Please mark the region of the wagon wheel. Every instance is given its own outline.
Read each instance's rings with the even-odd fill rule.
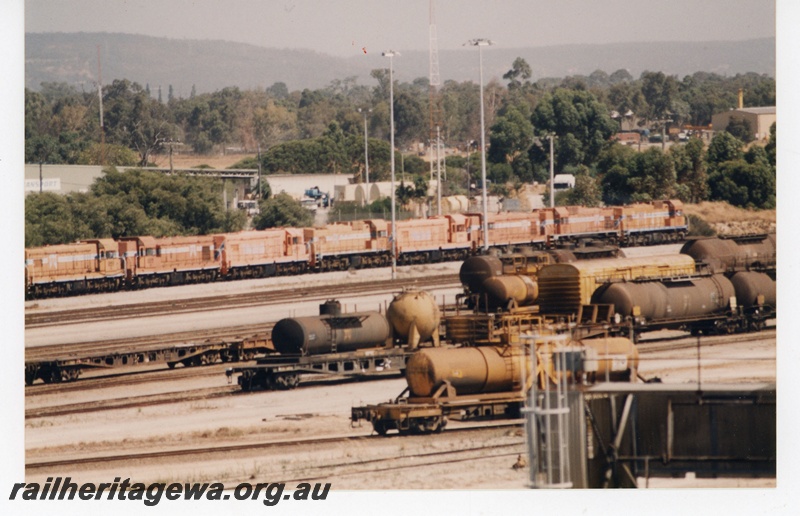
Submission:
[[[440,433],[443,428],[442,418],[434,416],[426,419],[424,423],[424,433]]]
[[[30,365],[26,365],[25,372],[25,385],[32,385],[37,377],[38,367]]]
[[[63,370],[61,371],[62,381],[68,382],[76,380],[80,375],[80,370],[75,368],[71,369]]]
[[[198,366],[202,364],[202,357],[198,355],[195,355],[183,361],[184,366],[191,367],[193,367]]]
[[[45,383],[60,383],[62,380],[62,376],[60,368],[56,367],[50,369],[48,376],[45,379]]]
[[[289,384],[291,389],[295,388],[299,385],[300,381],[300,375],[298,374],[293,374],[289,379]]]
[[[285,373],[273,376],[273,386],[279,390],[289,390],[295,388],[299,383],[299,376],[294,373]]]
[[[389,423],[383,420],[373,420],[373,430],[381,436],[386,436],[389,429]]]

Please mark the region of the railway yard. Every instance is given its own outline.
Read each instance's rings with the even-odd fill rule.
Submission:
[[[27,482],[41,482],[52,476],[69,476],[79,482],[123,476],[143,482],[222,482],[229,486],[242,482],[332,482],[336,489],[521,489],[529,485],[528,469],[511,467],[527,453],[524,428],[520,419],[485,422],[451,421],[443,431],[434,435],[379,436],[368,422],[351,422],[351,407],[395,399],[407,386],[400,374],[367,381],[354,381],[331,375],[309,375],[297,389],[245,392],[225,373],[231,364],[216,363],[196,368],[159,364],[84,371],[76,381],[30,385],[25,388],[25,474]],[[409,286],[430,293],[438,305],[453,304],[462,290],[458,275],[460,262],[402,267],[393,281],[387,268],[170,288],[26,302],[25,359],[39,361],[133,349],[144,350],[192,342],[227,341],[269,333],[278,319],[316,315],[321,303],[336,297],[344,314],[376,309],[384,312],[394,296]],[[643,379],[659,378],[664,384],[699,383],[776,383],[777,340],[774,319],[761,332],[694,337],[684,332],[663,330],[646,334],[638,341],[638,376]],[[687,478],[638,478],[638,487],[775,487],[776,478]],[[627,250],[628,256],[676,253],[681,244]]]

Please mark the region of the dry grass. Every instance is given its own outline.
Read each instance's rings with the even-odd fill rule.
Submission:
[[[709,223],[719,234],[740,234],[767,233],[776,231],[777,215],[776,210],[749,210],[735,207],[727,203],[721,202],[704,202],[697,204],[684,204],[684,214],[697,216]]]
[[[195,168],[200,165],[207,165],[216,169],[225,169],[238,162],[248,157],[254,156],[256,154],[206,155],[176,154],[173,157],[173,166],[185,168]],[[153,161],[157,166],[164,167],[169,167],[169,156],[166,154],[154,156]]]

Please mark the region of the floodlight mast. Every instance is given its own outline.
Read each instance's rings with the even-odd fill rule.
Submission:
[[[389,58],[390,62],[389,72],[390,72],[390,158],[391,174],[391,220],[392,228],[390,241],[392,260],[392,280],[396,279],[397,260],[396,243],[396,200],[395,185],[394,132],[395,134],[394,123],[393,90],[393,57],[401,55],[397,51],[388,50],[382,53],[382,55]]]
[[[372,109],[365,108],[363,111],[364,119],[364,137],[365,159],[365,173],[366,177],[365,182],[365,201],[367,205],[370,203],[370,196],[369,165],[368,142],[368,121],[367,123],[368,114],[372,112]],[[358,108],[358,112],[362,114],[362,108]]]
[[[480,92],[480,110],[481,132],[481,145],[482,189],[483,219],[482,229],[483,231],[483,248],[484,252],[488,252],[488,202],[486,182],[486,164],[485,141],[485,118],[484,109],[483,84],[482,47],[493,45],[493,41],[486,39],[473,39],[464,44],[479,47]]]

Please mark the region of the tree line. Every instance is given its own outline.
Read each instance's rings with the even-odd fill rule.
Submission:
[[[636,80],[626,70],[530,82],[531,68],[519,57],[501,80],[489,80],[484,90],[487,133],[487,173],[495,193],[503,195],[530,181],[546,182],[549,176],[549,137],[553,137],[555,170],[576,175],[576,188],[558,197],[562,203],[617,204],[674,196],[688,202],[723,200],[745,207],[770,208],[775,206],[775,159],[776,129],[773,125],[768,146],[746,145],[746,128],[736,124],[707,143],[696,138],[663,152],[655,147],[641,152],[611,140],[621,127],[612,114],[633,113],[645,129],[668,118],[675,125],[708,126],[712,114],[736,107],[740,88],[747,106],[775,106],[775,81],[772,77],[749,73],[729,77],[699,72],[681,79],[658,72],[645,72]],[[102,87],[103,124],[101,129],[98,93],[80,92],[63,83],[43,83],[40,91],[25,90],[25,162],[143,166],[151,164],[154,153],[162,153],[176,141],[201,156],[231,145],[259,153],[263,173],[343,173],[364,181],[364,124],[368,131],[370,181],[386,180],[389,175],[389,70],[372,70],[373,86],[358,85],[355,78],[332,81],[326,88],[291,92],[280,81],[263,90],[244,90],[234,87],[186,98],[154,99],[148,87],[123,79]],[[395,169],[406,175],[400,200],[411,199],[410,186],[427,177],[429,165],[419,158],[420,143],[429,143],[429,105],[432,98],[442,114],[440,133],[446,145],[468,152],[446,158],[445,194],[467,193],[480,179],[480,122],[479,87],[473,82],[446,81],[432,97],[426,77],[394,84],[395,141],[402,152],[395,153]],[[198,233],[239,228],[235,215],[225,213],[212,182],[198,186],[197,203],[212,199],[202,215],[185,213],[168,196],[185,194],[187,186],[152,185],[161,197],[135,195],[143,210],[127,214],[127,222],[100,223],[91,219],[91,213],[114,212],[113,206],[92,207],[90,198],[123,200],[123,195],[105,191],[111,172],[87,194],[64,196],[58,201],[48,194],[31,194],[26,205],[26,223],[45,236],[47,211],[69,221],[64,212],[70,206],[74,217],[88,217],[81,228],[63,232],[64,237],[117,236],[133,231],[163,234],[186,232]],[[233,168],[257,168],[257,157],[236,163]],[[30,242],[54,243],[51,236],[31,237]]]

